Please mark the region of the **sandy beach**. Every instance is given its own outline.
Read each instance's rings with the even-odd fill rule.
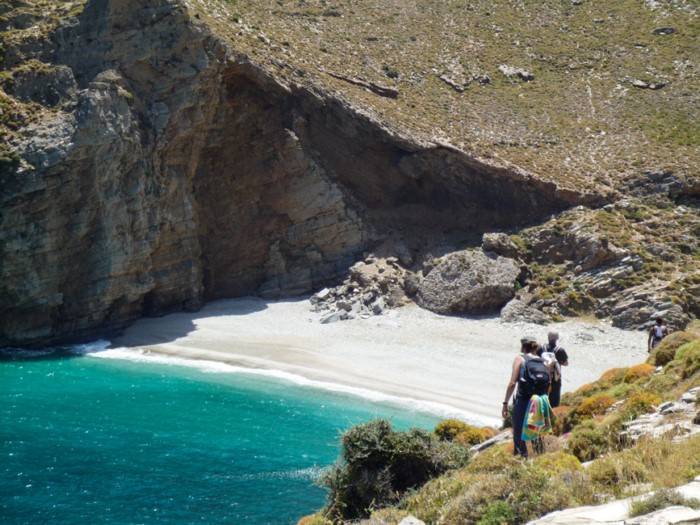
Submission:
[[[502,322],[496,317],[473,319],[441,316],[413,306],[390,310],[381,316],[323,324],[319,323],[319,314],[312,311],[308,300],[266,301],[255,297],[211,302],[197,313],[178,313],[158,318],[142,319],[127,329],[124,335],[112,341],[112,348],[126,347],[136,352],[223,363],[249,369],[276,371],[317,382],[379,393],[411,402],[416,401],[449,415],[450,411],[473,423],[497,424],[513,359],[519,352],[519,341],[522,335],[532,335],[545,343],[548,330],[555,329],[560,333],[560,345],[568,351],[570,365],[563,370],[563,391],[571,391],[598,378],[607,369],[642,363],[646,357],[646,333],[616,329],[603,322],[568,321],[549,326]]]

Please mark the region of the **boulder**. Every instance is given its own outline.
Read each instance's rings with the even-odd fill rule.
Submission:
[[[403,518],[399,524],[400,525],[425,525],[425,522],[424,522],[413,516],[408,516],[404,518]]]
[[[540,310],[529,305],[525,302],[516,298],[509,302],[502,308],[500,316],[502,321],[511,323],[520,322],[543,324],[547,322],[547,315]]]
[[[519,250],[517,246],[506,233],[485,233],[482,238],[482,250],[486,252],[491,251],[503,256],[513,258],[520,258]]]
[[[485,253],[480,250],[469,250],[449,254],[426,275],[420,284],[417,296],[417,302],[422,307],[440,314],[468,314],[473,315],[495,313],[515,295],[515,283],[520,273],[520,265],[512,259],[499,256],[491,252]]]

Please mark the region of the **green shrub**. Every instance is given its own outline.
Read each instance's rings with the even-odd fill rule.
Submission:
[[[683,506],[695,509],[700,509],[700,500],[693,498],[686,498],[681,494],[673,490],[665,489],[661,489],[646,499],[634,501],[631,506],[630,511],[630,517],[642,516],[671,506]]]
[[[674,360],[677,350],[685,344],[697,339],[697,334],[688,332],[674,332],[665,337],[657,347],[650,354],[646,362],[651,365],[656,366],[664,366]]]
[[[513,508],[509,504],[504,501],[497,500],[490,503],[476,525],[516,525],[516,514]]]
[[[635,384],[621,383],[611,388],[605,392],[617,400],[621,400],[626,398],[641,390],[639,386]]]
[[[654,393],[665,399],[666,399],[668,395],[678,384],[679,378],[674,373],[666,372],[665,373],[652,376],[649,381],[645,384],[644,388],[646,391]]]
[[[607,437],[601,426],[593,421],[589,420],[576,427],[572,432],[567,444],[568,450],[577,458],[582,462],[591,461],[606,453],[609,447]]]
[[[333,520],[344,520],[368,517],[370,508],[394,503],[406,491],[420,486],[433,477],[449,469],[464,465],[468,460],[468,451],[465,446],[446,442],[439,442],[436,436],[420,429],[411,429],[405,432],[395,431],[387,420],[379,419],[352,428],[341,436],[342,453],[339,461],[321,476],[319,483],[328,489],[328,501],[325,511]]]
[[[581,463],[577,457],[571,454],[566,453],[562,451],[558,451],[550,454],[543,454],[535,457],[533,461],[537,466],[550,473],[550,475],[555,476],[562,473],[568,473],[580,470],[582,469]]]
[[[653,406],[660,404],[662,400],[659,396],[651,392],[642,391],[631,395],[621,406],[620,410],[625,419],[634,419],[643,414],[653,412]]]
[[[681,379],[687,379],[691,377],[700,370],[700,339],[699,339],[685,345],[679,349],[678,354],[682,355]]]
[[[470,463],[470,470],[487,473],[495,473],[500,472],[512,467],[518,463],[518,459],[513,456],[512,443],[507,446],[500,446],[492,447],[483,451],[474,457]]]
[[[536,464],[529,463],[522,468],[513,469],[509,473],[511,480],[511,492],[507,500],[516,512],[516,523],[526,523],[549,512],[570,506],[573,498],[569,486],[556,478],[547,470]]]
[[[650,481],[647,467],[636,457],[632,454],[625,454],[625,452],[607,456],[594,461],[588,468],[587,471],[593,483],[616,489],[621,487]]]

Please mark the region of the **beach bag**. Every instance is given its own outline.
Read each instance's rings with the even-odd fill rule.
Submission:
[[[518,394],[528,399],[533,395],[543,395],[548,393],[550,384],[550,375],[547,366],[541,358],[527,355],[523,356],[525,360],[521,367],[518,388]]]

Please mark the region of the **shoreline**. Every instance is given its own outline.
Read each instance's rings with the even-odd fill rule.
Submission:
[[[309,300],[266,301],[257,297],[210,302],[196,313],[176,313],[158,318],[141,319],[112,341],[111,349],[123,347],[147,354],[194,361],[218,363],[275,376],[329,390],[336,388],[352,395],[376,394],[409,406],[421,405],[446,414],[453,408],[456,418],[461,414],[473,424],[494,424],[500,421],[500,411],[513,359],[519,352],[519,337],[529,333],[544,343],[549,329],[559,330],[561,346],[570,354],[570,366],[563,369],[563,393],[596,379],[608,369],[638,364],[646,359],[646,333],[620,330],[601,322],[566,321],[549,327],[524,323],[501,323],[497,317],[478,318],[446,317],[412,306],[390,310],[381,316],[321,324],[318,313],[311,311]]]

